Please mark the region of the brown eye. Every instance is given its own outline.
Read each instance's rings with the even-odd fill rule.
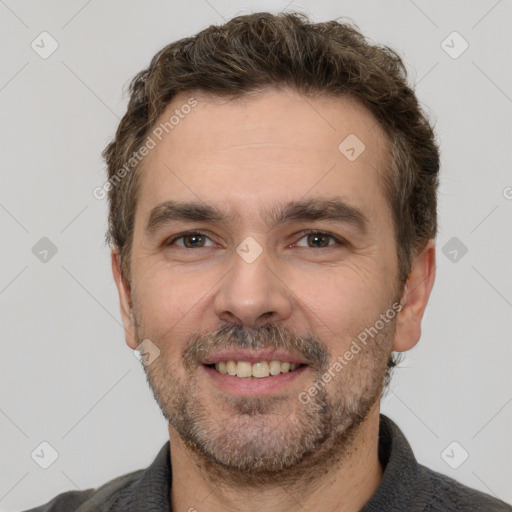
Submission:
[[[194,234],[192,235],[187,235],[183,237],[184,246],[188,248],[199,247],[203,247],[204,245],[204,239],[203,235],[198,234]]]
[[[328,233],[311,231],[313,232],[306,232],[300,240],[306,240],[306,243],[297,243],[297,246],[301,247],[314,248],[323,248],[334,245],[343,243],[338,238]]]
[[[170,246],[175,245],[182,248],[191,249],[198,248],[207,247],[206,242],[209,238],[205,235],[201,233],[195,232],[189,232],[176,237],[169,241],[166,245]],[[214,245],[210,240],[210,246]]]
[[[329,238],[333,238],[327,235],[321,234],[310,234],[307,238],[310,245],[314,247],[325,247],[329,245]]]

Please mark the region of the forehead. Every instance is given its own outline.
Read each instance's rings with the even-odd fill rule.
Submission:
[[[311,197],[341,195],[372,210],[386,207],[379,176],[388,168],[387,138],[378,121],[355,98],[326,96],[306,97],[293,91],[268,89],[257,94],[251,94],[238,99],[228,99],[195,92],[183,92],[176,96],[163,113],[151,135],[156,144],[143,163],[136,217],[146,217],[155,205],[171,200],[203,202],[258,215],[259,207]]]

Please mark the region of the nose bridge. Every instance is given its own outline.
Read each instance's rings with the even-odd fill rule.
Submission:
[[[232,267],[222,281],[215,298],[215,313],[223,320],[240,322],[249,327],[256,327],[263,319],[275,321],[282,320],[289,317],[291,310],[290,296],[285,286],[272,268],[272,263],[268,253],[254,240],[249,237],[237,247],[232,259]]]

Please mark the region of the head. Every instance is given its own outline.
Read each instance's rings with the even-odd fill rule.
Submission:
[[[114,139],[104,151],[109,173],[109,241],[128,345],[134,349],[145,339],[160,353],[144,370],[162,411],[186,445],[204,461],[262,479],[288,468],[308,467],[326,450],[347,444],[376,405],[395,363],[392,354],[410,349],[419,340],[421,319],[434,281],[436,214],[439,156],[432,129],[409,85],[401,58],[389,48],[371,44],[351,25],[337,22],[311,23],[303,15],[259,13],[236,18],[164,47],[131,82],[129,106]],[[281,392],[241,397],[216,386],[205,364],[219,351],[241,349],[281,351],[305,363],[298,375]]]

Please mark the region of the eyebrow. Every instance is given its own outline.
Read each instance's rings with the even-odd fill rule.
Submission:
[[[279,205],[264,211],[267,220],[273,227],[296,221],[315,221],[320,220],[333,221],[351,225],[364,234],[367,233],[370,222],[367,216],[358,208],[349,204],[340,198],[324,199],[313,198],[308,200],[294,201]],[[236,211],[234,215],[223,211],[216,206],[204,203],[167,201],[153,208],[150,212],[144,231],[150,235],[169,224],[186,221],[219,223],[225,224],[229,222],[229,218],[239,218],[240,214]]]

